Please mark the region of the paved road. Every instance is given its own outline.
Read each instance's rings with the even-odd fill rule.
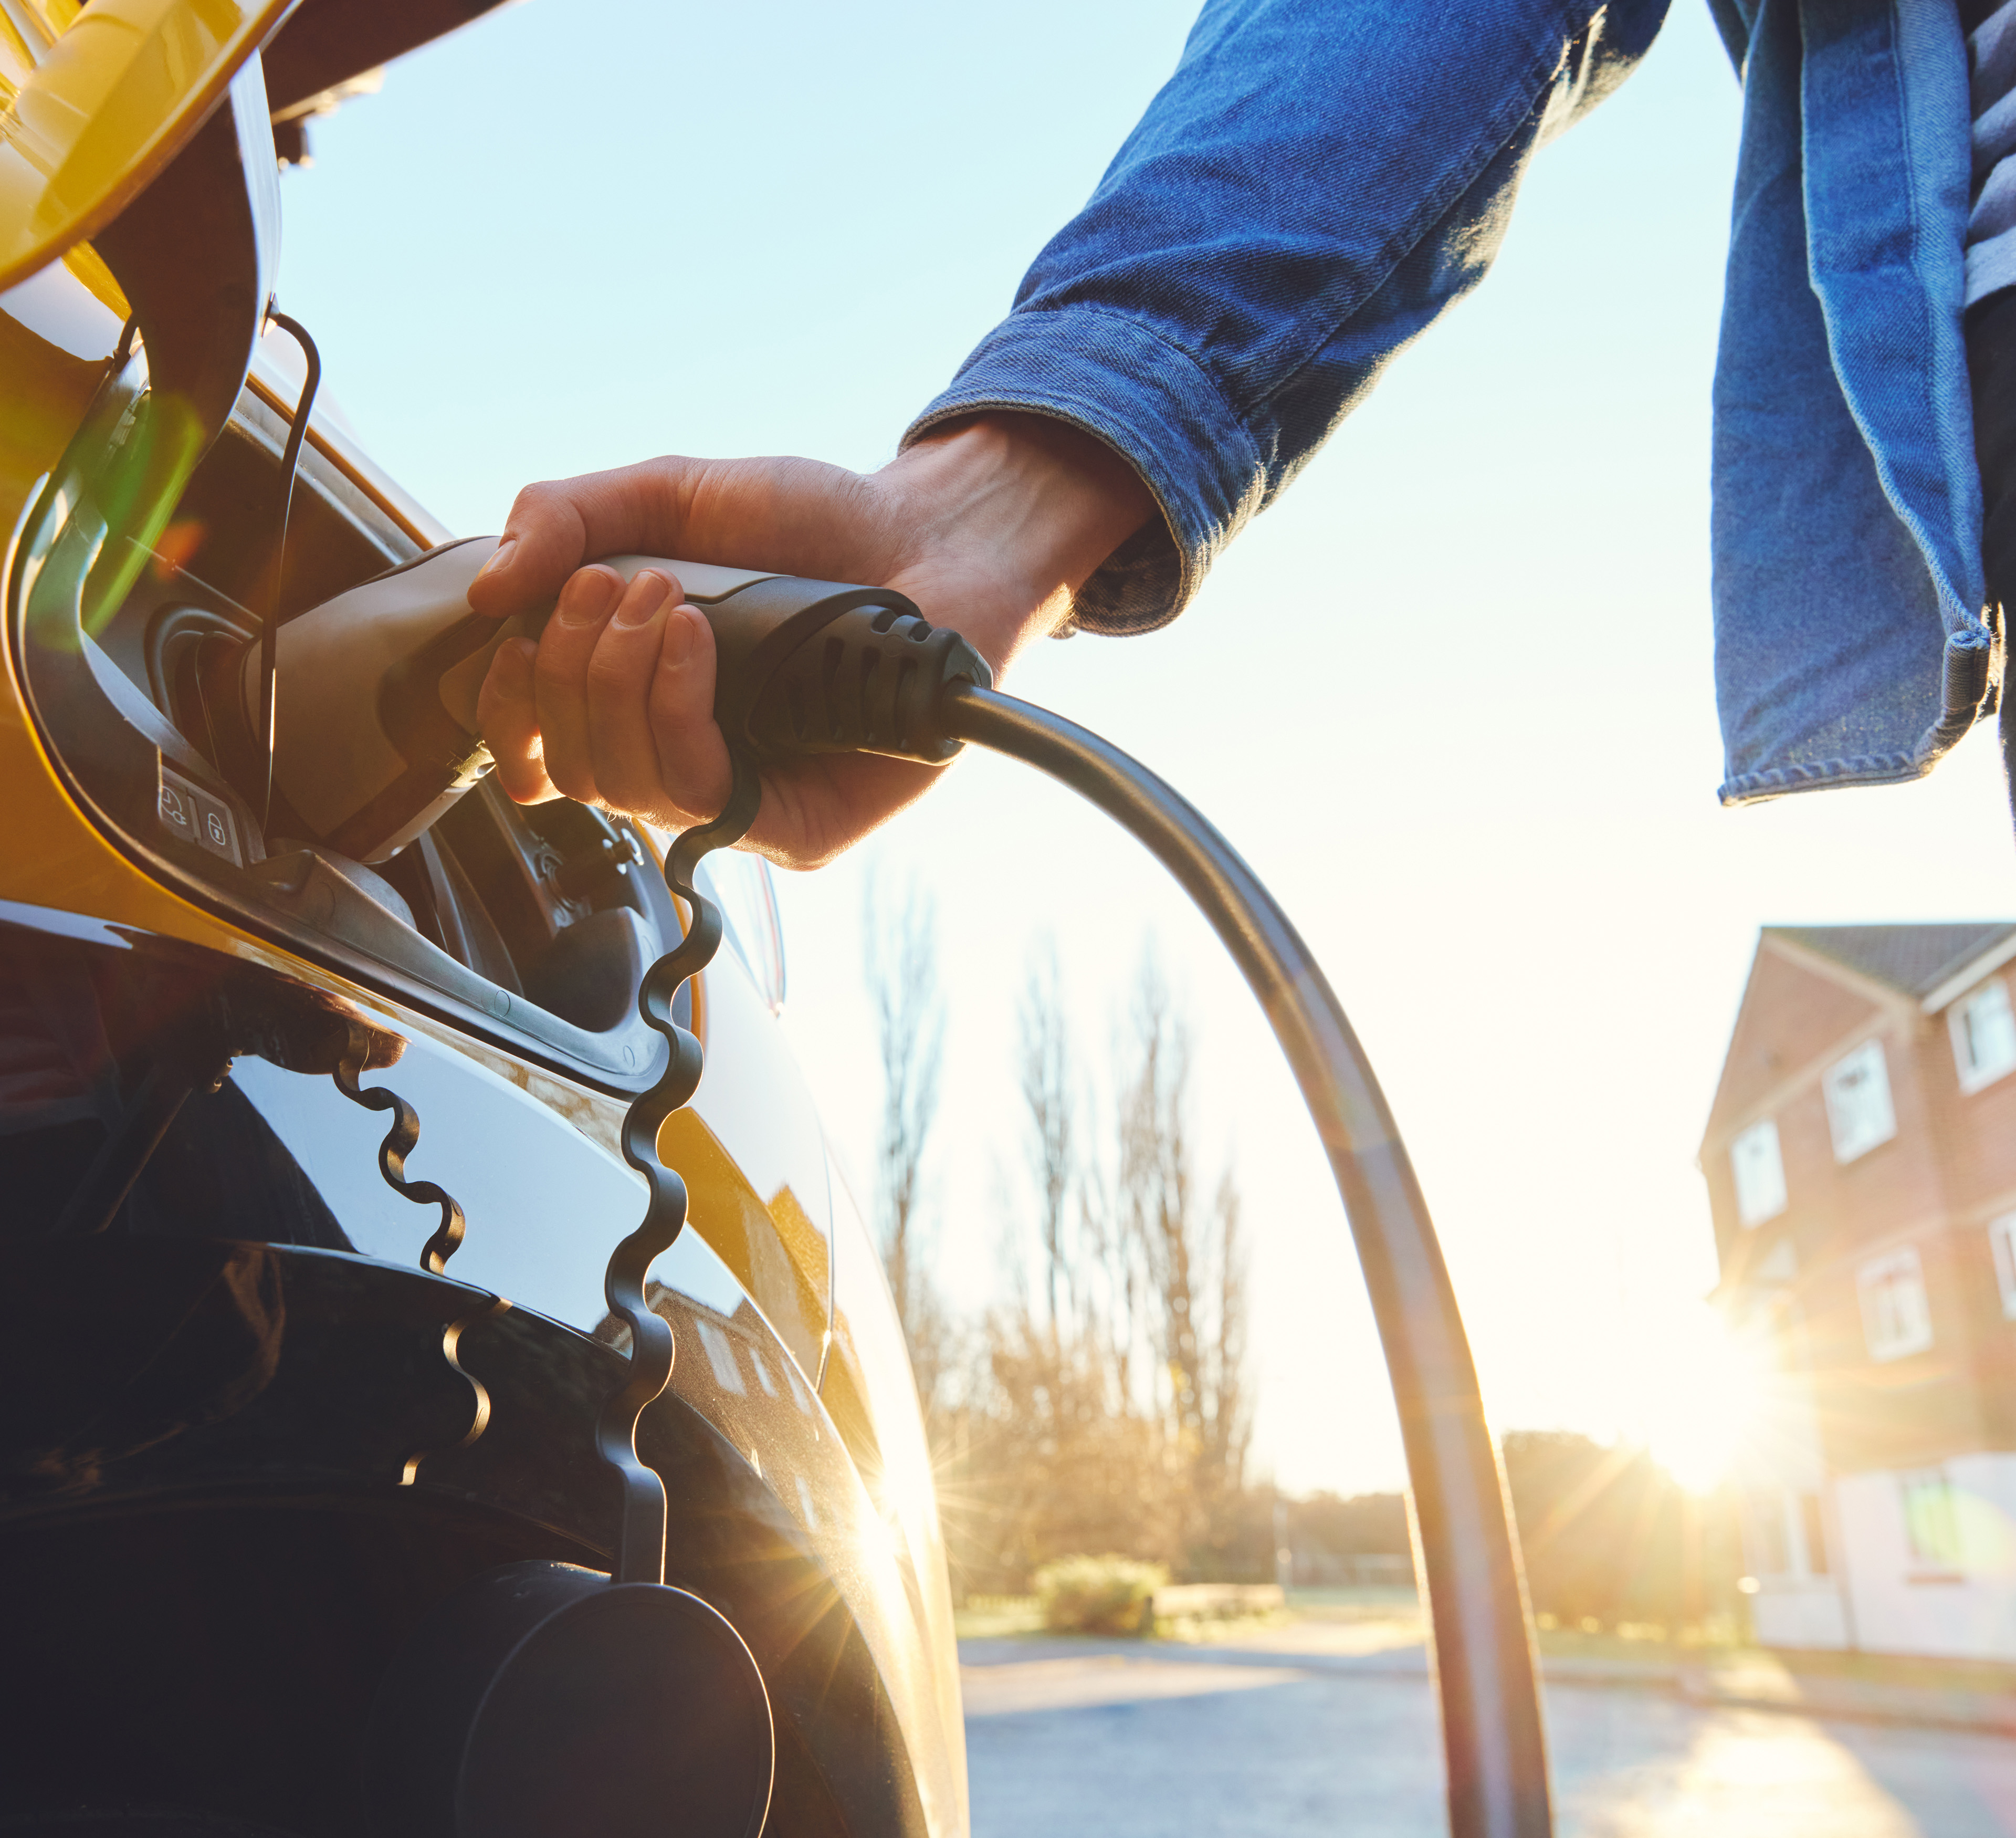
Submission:
[[[963,1647],[974,1838],[1432,1838],[1443,1831],[1436,1721],[1418,1647],[1354,1652],[1156,1648],[1021,1640],[969,1642]],[[1547,1706],[1561,1833],[1575,1838],[2003,1838],[2016,1834],[2016,1742],[1988,1736],[1692,1705],[1650,1690],[1551,1686]]]

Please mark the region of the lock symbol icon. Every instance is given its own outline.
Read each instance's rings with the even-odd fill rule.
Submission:
[[[220,814],[214,811],[205,813],[205,827],[211,842],[219,848],[229,848],[230,840],[226,827]]]

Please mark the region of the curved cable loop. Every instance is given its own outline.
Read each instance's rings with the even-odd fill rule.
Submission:
[[[675,1346],[671,1325],[648,1306],[643,1287],[649,1266],[676,1239],[686,1221],[688,1199],[685,1182],[660,1159],[657,1147],[664,1122],[689,1101],[700,1081],[704,1057],[699,1040],[674,1019],[673,1004],[681,986],[712,960],[723,935],[720,913],[694,886],[694,872],[704,856],[740,841],[754,821],[761,802],[761,783],[754,764],[739,750],[733,750],[733,784],[727,805],[712,822],[682,832],[666,858],[667,885],[690,911],[690,924],[680,945],[653,964],[641,981],[637,1005],[642,1018],[668,1042],[668,1062],[659,1078],[632,1101],[621,1139],[625,1160],[646,1180],[650,1196],[643,1220],[613,1251],[604,1276],[607,1305],[629,1327],[631,1345],[626,1376],[605,1401],[596,1425],[597,1451],[617,1476],[621,1490],[621,1515],[613,1581],[661,1584],[664,1576],[667,1503],[662,1481],[635,1453],[635,1430],[643,1411],[665,1389],[673,1367]]]
[[[466,1219],[459,1204],[435,1182],[409,1180],[405,1176],[405,1159],[417,1144],[420,1133],[417,1112],[408,1101],[385,1087],[363,1088],[359,1082],[375,1044],[371,1029],[352,1021],[344,1052],[330,1076],[344,1096],[367,1110],[392,1112],[393,1121],[380,1146],[377,1161],[385,1183],[413,1204],[438,1206],[441,1221],[422,1249],[419,1267],[429,1275],[445,1276],[447,1263],[466,1236]],[[471,1411],[468,1428],[455,1441],[413,1451],[404,1460],[400,1484],[412,1485],[421,1463],[430,1454],[470,1446],[486,1431],[492,1404],[486,1386],[459,1364],[459,1341],[468,1328],[510,1308],[509,1302],[493,1296],[484,1306],[445,1324],[441,1342],[444,1360],[470,1391]]]
[[[423,1249],[419,1267],[430,1275],[445,1275],[447,1263],[464,1238],[466,1220],[459,1203],[435,1182],[409,1180],[405,1176],[405,1159],[417,1144],[420,1133],[417,1113],[410,1102],[386,1087],[362,1088],[359,1081],[370,1047],[369,1033],[353,1022],[347,1047],[331,1076],[340,1090],[353,1102],[373,1111],[393,1112],[393,1121],[380,1146],[378,1159],[380,1172],[387,1185],[413,1204],[439,1206],[441,1222]]]

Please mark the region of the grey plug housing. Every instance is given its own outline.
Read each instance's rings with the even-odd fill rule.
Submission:
[[[468,725],[487,657],[512,636],[537,635],[545,614],[498,622],[471,611],[466,593],[498,542],[487,536],[442,546],[293,618],[279,631],[274,787],[312,840],[367,863],[385,861],[421,834],[492,767],[488,748]],[[649,565],[666,568],[707,618],[717,646],[715,717],[727,737],[761,763],[813,752],[866,751],[936,762],[959,750],[935,718],[937,691],[950,680],[991,683],[989,667],[956,632],[934,630],[904,596],[880,589],[638,555],[603,558],[627,581]],[[239,671],[247,718],[258,707],[258,656],[250,647]]]

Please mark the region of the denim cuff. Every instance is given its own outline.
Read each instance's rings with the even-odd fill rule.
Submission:
[[[1172,621],[1193,596],[1220,550],[1262,504],[1265,482],[1260,452],[1210,377],[1194,359],[1139,321],[1103,307],[1075,306],[1017,312],[991,332],[962,366],[953,381],[912,423],[900,443],[905,449],[934,427],[956,418],[992,410],[1044,414],[1071,423],[1109,445],[1129,462],[1153,495],[1163,516],[1125,542],[1078,593],[1071,627],[1114,636],[1150,631]]]

